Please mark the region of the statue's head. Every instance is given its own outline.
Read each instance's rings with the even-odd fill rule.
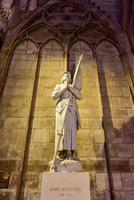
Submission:
[[[67,71],[63,73],[62,77],[61,81],[62,79],[62,82],[65,82],[67,79],[71,84],[71,76],[70,72]]]

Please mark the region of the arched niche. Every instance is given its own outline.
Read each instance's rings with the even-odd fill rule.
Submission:
[[[97,178],[97,173],[101,170],[100,167],[97,168],[97,165],[102,166],[105,168],[105,164],[104,141],[104,135],[103,130],[101,125],[102,121],[102,107],[100,99],[100,94],[97,69],[95,61],[93,57],[93,53],[91,48],[83,41],[80,40],[75,43],[74,43],[70,49],[69,53],[70,57],[69,62],[69,68],[72,73],[74,70],[73,68],[77,65],[78,59],[78,58],[82,53],[83,55],[83,59],[81,63],[82,83],[82,93],[83,99],[80,101],[78,103],[80,113],[81,123],[81,128],[78,132],[78,155],[80,159],[83,163],[83,167],[87,170],[88,170],[96,176],[96,178],[94,176],[93,181],[95,185],[95,179]]]
[[[54,37],[54,34],[52,30],[51,30],[43,24],[39,24],[39,25],[34,26],[27,31],[28,36],[30,37],[38,43],[43,43],[49,39],[50,38]]]
[[[61,45],[55,40],[49,40],[48,42],[44,44],[40,51],[40,53],[38,65],[40,65],[40,70],[38,80],[38,85],[36,99],[34,116],[32,131],[32,137],[30,146],[29,159],[28,163],[29,169],[33,168],[33,173],[37,174],[37,177],[41,172],[42,174],[42,170],[48,170],[49,168],[49,162],[52,160],[54,152],[55,124],[55,109],[56,101],[54,101],[51,97],[52,92],[57,83],[60,83],[61,76],[64,71],[64,62],[63,49]],[[29,188],[29,186],[26,186],[26,192]],[[26,173],[30,174],[30,170]]]
[[[130,118],[129,117],[128,111],[132,109],[132,101],[128,83],[127,80],[126,74],[120,57],[119,52],[116,47],[111,44],[111,43],[107,41],[104,41],[98,45],[96,52],[97,54],[97,59],[100,77],[101,86],[103,99],[103,106],[106,110],[107,108],[107,117],[111,118],[113,122],[113,127],[118,129],[122,128],[123,124],[126,123],[126,118]]]
[[[103,104],[103,116],[104,114],[103,122],[105,130],[106,139],[107,147],[107,155],[109,162],[109,168],[111,172],[113,179],[113,184],[115,180],[115,174],[119,177],[120,173],[122,178],[126,173],[126,169],[129,170],[129,164],[128,160],[133,157],[133,149],[134,141],[133,143],[134,125],[134,113],[132,100],[131,95],[128,84],[126,74],[124,70],[124,66],[122,62],[120,57],[119,52],[112,44],[107,41],[102,41],[104,42],[100,43],[96,50],[100,82],[102,100]],[[126,165],[128,167],[125,169]],[[121,183],[123,180],[121,178]],[[114,185],[115,189],[116,191],[116,187]],[[123,163],[126,161],[126,164]]]
[[[25,148],[25,142],[27,135],[27,130],[31,105],[32,95],[35,76],[36,66],[36,56],[37,50],[35,45],[29,40],[23,40],[15,47],[12,53],[11,60],[8,71],[4,91],[1,102],[0,113],[0,118],[1,122],[0,133],[2,153],[1,152],[0,159],[2,163],[7,163],[7,168],[10,173],[11,171],[11,184],[15,177],[17,178],[21,168],[23,155]],[[13,186],[11,185],[15,191],[17,186],[17,182],[15,182]]]

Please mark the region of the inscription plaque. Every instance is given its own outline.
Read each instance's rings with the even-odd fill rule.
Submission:
[[[41,196],[41,200],[82,200],[82,199],[86,200],[90,200],[89,177],[89,176],[88,172],[84,172],[66,173],[66,172],[61,173],[55,172],[57,173],[45,172],[43,174],[42,187]]]

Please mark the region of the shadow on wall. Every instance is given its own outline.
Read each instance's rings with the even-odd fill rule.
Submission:
[[[132,117],[125,123],[123,123],[122,127],[119,129],[113,128],[112,132],[111,132],[109,140],[110,140],[111,144],[110,151],[111,149],[111,157],[127,158],[131,158],[134,157],[134,152],[133,148],[134,142],[134,117]],[[129,169],[128,167],[128,171],[129,173]],[[120,170],[122,170],[121,168]]]

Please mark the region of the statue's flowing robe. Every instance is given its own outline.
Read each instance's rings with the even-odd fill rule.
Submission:
[[[57,84],[53,91],[52,95],[55,100],[58,95],[59,99],[56,106],[56,123],[55,130],[55,146],[56,148],[59,137],[59,134],[62,134],[58,149],[58,151],[65,150],[77,150],[77,131],[80,127],[80,120],[78,108],[76,100],[76,97],[67,89],[62,93],[63,88],[63,84],[59,84],[58,86]],[[62,130],[63,119],[64,121],[63,129]],[[79,93],[79,91],[75,89],[76,92]],[[68,105],[68,101],[69,99],[69,103]],[[60,98],[59,96],[60,94]],[[65,117],[65,121],[64,119]]]

